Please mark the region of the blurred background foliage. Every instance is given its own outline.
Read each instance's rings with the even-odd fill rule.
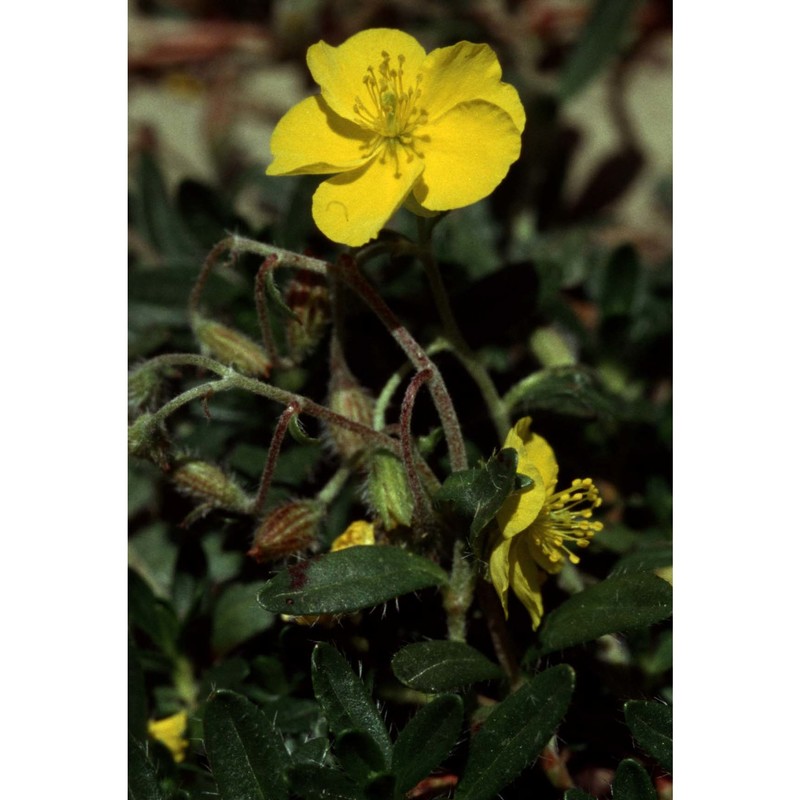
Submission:
[[[209,248],[229,231],[328,259],[338,251],[315,230],[309,208],[317,177],[266,179],[270,132],[283,112],[315,90],[305,66],[305,49],[320,38],[334,45],[367,27],[398,27],[416,36],[427,50],[463,39],[490,44],[522,98],[528,115],[521,158],[491,198],[446,216],[433,239],[457,316],[472,347],[482,355],[502,395],[538,368],[549,367],[546,381],[516,397],[515,417],[527,412],[556,450],[563,478],[592,475],[604,496],[604,529],[577,569],[568,569],[545,587],[546,608],[607,576],[654,570],[671,581],[671,3],[658,0],[454,0],[329,0],[141,0],[130,4],[130,159],[129,340],[132,365],[163,352],[197,352],[187,313],[187,298]],[[330,642],[356,662],[393,727],[406,724],[418,700],[389,668],[390,657],[406,644],[446,636],[440,599],[430,590],[329,627],[290,625],[257,607],[254,597],[272,570],[247,558],[254,522],[243,516],[215,511],[184,527],[193,506],[153,464],[132,459],[130,470],[130,726],[143,742],[146,721],[190,708],[189,754],[179,766],[152,740],[144,773],[158,775],[153,796],[197,797],[217,790],[205,763],[200,717],[211,688],[242,692],[273,719],[290,751],[325,749],[326,724],[311,687],[310,659],[314,641]],[[568,663],[577,671],[576,692],[558,736],[572,784],[595,798],[609,797],[611,778],[625,758],[643,764],[660,799],[671,797],[671,782],[654,752],[638,746],[626,701],[671,701],[671,627],[664,623],[549,655],[529,666]],[[258,398],[231,393],[212,398],[207,410],[193,403],[170,419],[171,437],[178,450],[220,464],[249,490],[256,489],[279,408]],[[418,264],[389,258],[370,265],[368,276],[421,342],[432,342],[440,328]],[[357,380],[377,393],[403,358],[367,309],[355,308],[345,351]],[[266,506],[313,494],[336,470],[328,448],[286,441]],[[259,261],[242,258],[234,269],[216,269],[205,292],[205,305],[215,318],[258,337],[251,285]],[[455,360],[445,354],[438,361],[458,409],[472,458],[487,457],[498,444],[477,390]],[[299,367],[273,374],[273,383],[323,402],[327,391],[327,352],[322,345]],[[319,534],[320,550],[365,512],[360,483],[353,479],[336,501]],[[503,791],[503,798],[563,797],[563,787],[540,762]],[[524,610],[514,605],[508,625],[523,662],[533,640]],[[499,695],[492,681],[483,681],[465,698],[473,714]],[[434,432],[437,418],[423,394],[414,415],[416,433]],[[491,658],[492,646],[482,625],[474,624],[468,642]],[[186,387],[186,376],[174,371],[160,401]],[[413,236],[413,218],[400,211],[390,228]],[[442,771],[460,771],[465,753],[460,746]]]

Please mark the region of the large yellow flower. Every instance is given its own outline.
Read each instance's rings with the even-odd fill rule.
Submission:
[[[463,207],[485,197],[495,189],[519,155],[525,114],[516,89],[501,81],[501,67],[489,46],[463,42],[427,53],[412,36],[394,29],[370,29],[354,35],[337,48],[320,41],[308,49],[307,64],[322,93],[299,102],[277,124],[270,143],[274,159],[266,171],[270,175],[307,174],[334,174],[320,185],[313,198],[312,214],[321,232],[335,241],[355,247],[374,238],[401,204],[422,215]]]
[[[574,480],[570,488],[555,493],[558,469],[553,451],[545,439],[530,431],[531,417],[525,417],[517,422],[508,435],[504,446],[515,449],[518,454],[517,472],[532,478],[531,486],[508,497],[496,517],[498,530],[491,544],[490,576],[507,616],[509,586],[528,610],[534,630],[539,626],[543,613],[541,587],[548,573],[554,574],[562,570],[565,559],[578,564],[579,558],[566,545],[567,541],[579,547],[586,547],[595,533],[602,529],[602,522],[590,521],[593,511],[602,503],[598,492],[590,478]]]

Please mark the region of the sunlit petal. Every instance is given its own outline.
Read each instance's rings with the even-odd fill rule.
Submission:
[[[410,35],[398,30],[382,28],[360,31],[336,48],[321,41],[310,47],[307,54],[307,64],[315,81],[321,86],[323,96],[336,113],[350,120],[355,120],[354,106],[357,98],[367,102],[364,80],[370,67],[377,72],[386,52],[391,57],[394,67],[400,54],[404,57],[404,69],[413,85],[425,59],[425,49]]]
[[[267,175],[308,174],[319,174],[334,173],[357,168],[365,163],[368,144],[374,135],[333,113],[319,95],[303,100],[280,119],[272,135],[270,146],[275,158],[267,169]]]
[[[314,195],[312,205],[312,215],[320,230],[332,240],[352,246],[359,246],[374,238],[404,201],[422,169],[422,161],[416,157],[411,163],[406,163],[404,154],[400,152],[396,161],[387,153],[375,156],[368,164],[357,170],[336,175],[322,183]]]
[[[541,586],[546,578],[545,574],[541,572],[535,560],[531,558],[530,553],[524,542],[523,537],[513,540],[509,553],[510,585],[515,594],[523,604],[531,617],[533,629],[538,628],[544,612],[541,590]]]
[[[520,134],[525,127],[525,113],[516,89],[509,84],[501,82],[501,67],[493,50],[485,44],[476,44],[462,41],[453,46],[436,49],[429,54],[423,65],[423,105],[432,122],[458,104],[474,100],[483,100],[500,107],[510,116]]]
[[[455,106],[435,123],[421,126],[416,133],[425,157],[425,172],[414,193],[418,202],[429,211],[440,211],[462,207],[481,200],[493,191],[506,175],[511,164],[519,158],[521,143],[520,134],[509,115],[498,107],[483,101],[472,101]]]
[[[512,540],[504,539],[498,537],[491,551],[489,563],[489,569],[490,577],[503,607],[504,612],[507,618],[508,614],[509,564],[509,554],[512,543]]]

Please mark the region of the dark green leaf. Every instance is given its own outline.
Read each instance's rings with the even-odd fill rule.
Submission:
[[[303,733],[312,728],[320,717],[320,709],[317,703],[310,699],[287,697],[280,697],[262,703],[263,710],[269,719],[273,719],[276,727],[285,733]]]
[[[259,593],[258,601],[268,611],[298,615],[351,612],[376,605],[398,596],[421,589],[446,584],[447,576],[440,568],[427,559],[394,546],[355,546],[292,565],[274,577]]]
[[[145,745],[129,734],[128,743],[128,794],[129,800],[163,800],[164,796],[160,788],[154,768],[147,757]]]
[[[637,761],[630,759],[624,759],[618,766],[612,785],[613,800],[657,800],[657,794],[650,778],[644,768]]]
[[[329,742],[327,737],[317,737],[306,741],[298,745],[292,756],[293,762],[297,764],[305,764],[322,765],[329,750]]]
[[[631,314],[641,277],[641,268],[637,254],[631,245],[626,245],[617,249],[612,255],[601,272],[601,282],[599,304],[604,317],[619,316],[626,316]]]
[[[371,777],[364,787],[364,796],[366,800],[388,800],[395,796],[395,776],[389,772]]]
[[[264,611],[258,604],[256,597],[262,583],[235,584],[227,588],[220,597],[215,607],[212,623],[211,644],[216,655],[223,655],[251,637],[271,627],[274,621],[274,616]]]
[[[423,691],[432,692],[444,691],[468,685],[477,681],[500,678],[503,674],[501,669],[479,652],[465,643],[454,641],[430,641],[408,645],[397,653],[392,660],[392,669],[399,680],[410,687]]]
[[[397,791],[403,793],[407,792],[423,779],[448,756],[460,733],[463,716],[463,703],[458,695],[446,694],[435,698],[432,702],[422,708],[405,727],[398,737],[392,752],[392,769],[397,777]]]
[[[644,750],[657,759],[661,766],[668,771],[672,773],[672,751],[673,747],[672,728],[672,709],[669,705],[654,701],[637,701],[633,700],[627,702],[624,707],[625,719],[634,737]]]
[[[172,609],[167,605],[155,597],[151,589],[141,577],[133,571],[129,570],[128,608],[131,625],[143,631],[164,654],[174,660],[177,656],[177,647],[176,642],[179,629],[178,621]]]
[[[362,681],[355,674],[344,657],[331,645],[321,643],[316,646],[312,655],[312,680],[315,695],[328,721],[331,731],[336,734],[349,730],[361,731],[375,742],[384,758],[384,767],[390,760],[391,744],[384,724]]]
[[[144,676],[134,644],[129,641],[128,652],[128,732],[139,740],[145,741],[147,733],[147,709]]]
[[[563,800],[595,800],[595,798],[578,789],[569,789],[565,792]]]
[[[649,573],[634,573],[607,579],[571,597],[547,616],[540,635],[541,653],[551,652],[596,639],[603,635],[651,625],[670,616],[672,609],[672,587],[665,581]]]
[[[630,553],[619,559],[609,574],[608,577],[637,572],[649,572],[657,568],[673,565],[673,551],[671,543],[662,545],[643,548],[635,552]]]
[[[470,521],[470,533],[473,538],[488,525],[497,513],[508,495],[514,490],[518,457],[516,451],[511,448],[505,448],[490,458],[484,466],[453,473],[448,477],[434,498],[434,502],[437,508],[445,510]]]
[[[204,718],[204,737],[205,747],[222,800],[288,800],[287,776],[288,757],[281,738],[261,711],[243,696],[227,691],[219,691],[207,702]]]
[[[513,407],[522,411],[542,409],[564,414],[582,417],[609,416],[613,414],[614,408],[612,402],[599,377],[591,370],[582,366],[559,366],[541,370],[535,373],[519,385],[519,389],[513,390]]]
[[[591,14],[577,42],[561,75],[559,94],[562,99],[567,99],[585,87],[589,82],[611,58],[617,50],[623,38],[638,0],[596,0]]]
[[[574,671],[567,665],[559,665],[541,673],[500,703],[472,739],[465,771],[455,795],[456,800],[491,800],[521,772],[540,752],[565,714],[574,688]]]
[[[158,164],[148,152],[142,152],[139,164],[139,191],[137,209],[141,229],[145,232],[150,243],[164,255],[171,258],[178,258],[196,253],[201,249],[187,230],[169,198]]]
[[[337,770],[317,764],[303,763],[291,767],[289,773],[290,783],[293,795],[297,795],[304,800],[363,800],[364,796],[359,787],[345,774]]]
[[[386,768],[386,760],[384,754],[379,746],[372,737],[359,730],[349,730],[342,733],[336,737],[333,750],[344,772],[360,785],[364,784]]]

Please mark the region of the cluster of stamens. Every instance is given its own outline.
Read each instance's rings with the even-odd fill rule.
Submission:
[[[391,67],[391,56],[384,51],[377,71],[370,65],[363,79],[366,90],[367,103],[357,96],[353,107],[356,123],[375,132],[376,136],[361,148],[368,158],[381,149],[381,162],[385,163],[387,152],[395,162],[395,177],[400,177],[400,149],[405,155],[408,164],[416,157],[422,158],[422,153],[417,149],[414,129],[427,121],[427,113],[418,106],[422,76],[417,75],[414,87],[405,87],[403,66],[406,58],[401,54],[397,56],[398,68]]]
[[[541,513],[530,529],[535,544],[551,562],[558,563],[566,557],[573,564],[579,563],[579,557],[566,547],[565,542],[570,542],[582,548],[587,547],[594,534],[602,530],[603,524],[598,521],[590,521],[594,510],[600,506],[602,501],[598,491],[590,478],[574,480],[570,488],[553,494],[547,499]]]

